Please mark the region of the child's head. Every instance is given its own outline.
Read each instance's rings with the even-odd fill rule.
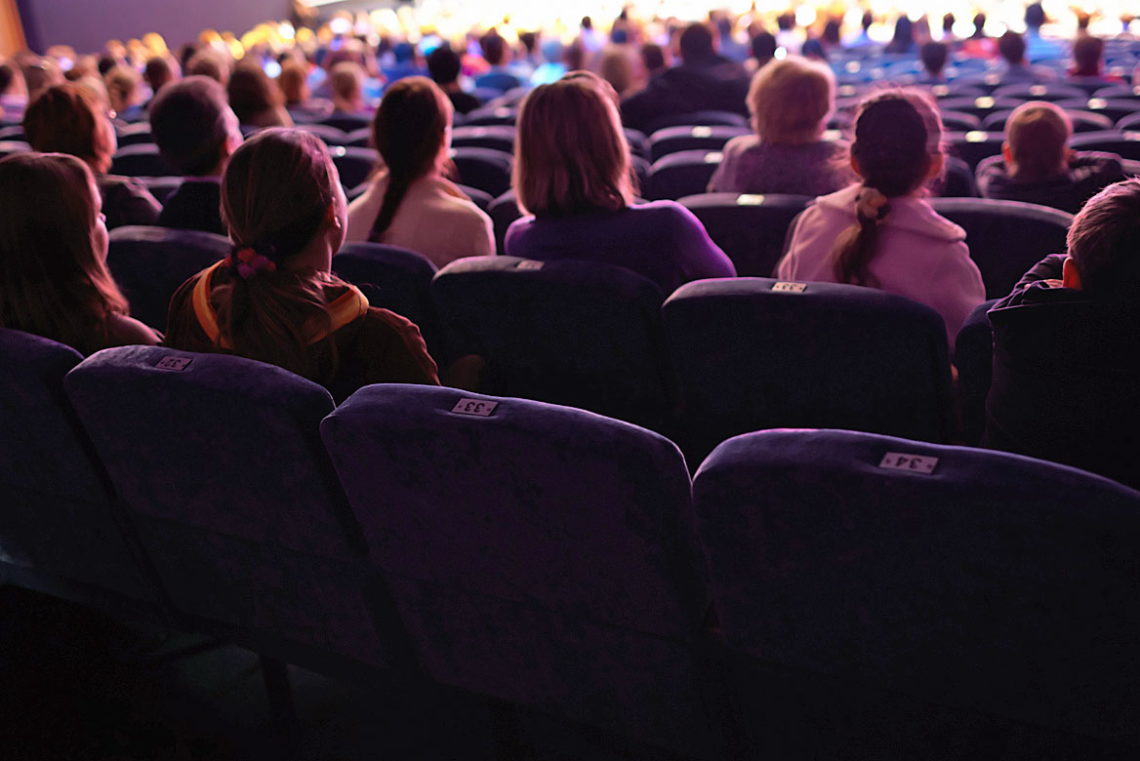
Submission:
[[[363,106],[363,89],[365,77],[365,71],[361,65],[352,61],[342,61],[333,66],[329,75],[329,84],[337,106],[343,110],[356,110]]]
[[[307,67],[302,63],[294,59],[290,59],[283,63],[280,74],[277,79],[277,84],[282,93],[285,103],[290,106],[302,104],[309,99],[309,90],[307,80],[308,74]]]
[[[1011,30],[1006,32],[999,38],[998,45],[999,52],[1009,65],[1019,65],[1024,64],[1026,49],[1026,43],[1023,36]]]
[[[818,140],[834,104],[835,84],[834,77],[828,67],[799,58],[790,57],[768,63],[754,75],[747,98],[748,106],[752,114],[753,127],[763,141],[775,144],[798,144]]]
[[[113,314],[126,314],[127,304],[105,267],[108,235],[100,210],[101,201],[93,176],[87,165],[74,156],[57,153],[27,153],[16,153],[0,160],[0,205],[5,211],[0,217],[0,326],[16,328],[61,341],[87,354],[105,344],[105,319]]]
[[[73,83],[51,86],[30,104],[24,114],[23,126],[29,142],[34,150],[46,153],[66,153],[77,157],[88,163],[94,171],[101,174],[109,170],[116,147],[116,138],[110,121],[84,89]]]
[[[122,64],[117,64],[104,75],[104,81],[113,111],[123,113],[139,102],[141,77],[132,67]]]
[[[1031,181],[1052,177],[1064,171],[1069,158],[1068,141],[1072,133],[1071,121],[1061,108],[1049,102],[1030,102],[1021,105],[1012,113],[1006,125],[1006,140],[1003,146],[1003,155],[1011,175],[1018,180]]]
[[[388,174],[388,185],[373,231],[382,232],[389,226],[408,187],[415,180],[441,169],[446,160],[453,107],[448,98],[438,86],[425,77],[417,76],[398,80],[386,90],[372,123],[372,136]]]
[[[461,72],[461,60],[458,54],[445,43],[434,49],[427,59],[427,66],[432,79],[441,86],[451,85],[457,81]]]
[[[150,107],[149,114],[153,138],[165,160],[183,176],[208,176],[219,172],[228,157],[241,142],[241,135],[236,117],[228,104],[224,88],[215,80],[201,76],[192,76],[169,85],[155,98]]]
[[[1083,290],[1092,298],[1104,301],[1136,301],[1140,292],[1140,179],[1130,179],[1109,186],[1088,201],[1078,214],[1069,229],[1067,241],[1069,257],[1065,265],[1065,285]]]
[[[177,65],[168,54],[153,56],[146,61],[142,76],[155,95],[164,87],[178,78]]]
[[[939,42],[932,41],[924,43],[920,49],[920,57],[925,71],[930,75],[934,77],[939,77],[941,76],[948,58],[948,47],[945,43]]]
[[[1078,37],[1074,42],[1072,48],[1072,56],[1074,63],[1073,74],[1077,76],[1088,76],[1092,77],[1099,76],[1101,72],[1101,67],[1104,50],[1104,43],[1102,39],[1085,34]]]
[[[284,99],[280,91],[260,66],[255,63],[239,65],[235,68],[227,85],[228,101],[240,123],[261,126],[266,126],[261,120],[268,114],[284,104]]]

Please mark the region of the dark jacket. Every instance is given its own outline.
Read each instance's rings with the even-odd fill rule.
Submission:
[[[221,219],[220,206],[220,178],[188,178],[165,200],[157,225],[168,228],[198,230],[224,235],[228,233]]]
[[[739,64],[717,56],[706,64],[684,64],[666,70],[652,79],[645,89],[626,98],[621,105],[622,119],[626,126],[644,131],[653,127],[655,120],[672,115],[707,110],[727,111],[747,115],[746,98],[750,83],[747,75]]]
[[[128,225],[155,225],[162,207],[152,194],[135,178],[107,175],[98,178],[97,183],[102,199],[102,212],[106,217],[106,226],[110,229]]]
[[[1009,175],[1006,165],[1001,156],[988,157],[979,164],[976,173],[979,190],[983,197],[1032,203],[1052,207],[1074,214],[1079,211],[1086,201],[1106,186],[1125,179],[1120,157],[1114,154],[1097,152],[1082,152],[1075,155],[1066,172],[1046,179],[1029,181],[1016,180]]]
[[[1091,299],[1085,294],[1045,280],[1060,277],[1063,255],[1052,255],[1034,267],[1008,297],[998,302],[988,314],[994,335],[993,380],[987,400],[987,423],[982,445],[1066,464],[1103,475],[1135,488],[1140,488],[1140,304],[1107,304]]]

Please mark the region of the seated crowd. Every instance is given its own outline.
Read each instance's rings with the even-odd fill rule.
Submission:
[[[848,134],[840,140],[827,132],[839,119],[836,75],[827,58],[844,53],[837,24],[803,43],[803,57],[785,53],[795,35],[783,20],[776,35],[751,22],[748,46],[734,39],[732,23],[676,25],[663,48],[619,18],[604,49],[591,23],[573,43],[542,57],[551,46],[520,34],[517,45],[492,30],[476,38],[481,55],[441,42],[423,59],[420,46],[384,38],[376,48],[351,37],[341,46],[256,47],[236,66],[225,43],[148,57],[114,46],[93,63],[81,57],[65,78],[51,57],[26,56],[0,66],[0,103],[5,121],[21,125],[31,150],[0,158],[0,185],[5,211],[0,228],[0,325],[60,340],[88,354],[107,346],[158,343],[192,351],[233,353],[278,365],[326,386],[339,401],[365,383],[439,383],[440,372],[414,323],[370,304],[361,291],[331,274],[332,257],[346,241],[383,243],[414,250],[436,266],[497,251],[492,220],[450,177],[452,125],[482,107],[482,97],[516,115],[512,191],[523,216],[508,228],[500,253],[540,261],[581,260],[620,265],[655,283],[666,296],[690,280],[736,277],[736,267],[694,214],[674,200],[642,201],[627,131],[701,123],[698,111],[751,117],[751,132],[730,139],[706,187],[711,192],[802,195],[814,199],[793,225],[775,276],[785,280],[843,283],[884,290],[927,305],[943,318],[949,345],[987,292],[962,228],[937,213],[926,198],[947,170],[943,126],[931,87],[946,83],[949,65],[987,56],[1001,84],[1038,83],[1067,76],[1027,63],[1027,39],[1014,32],[986,39],[983,20],[972,39],[925,39],[903,18],[884,52],[864,33],[847,45],[868,55],[921,55],[924,73],[898,76],[899,86],[860,93]],[[1134,216],[1140,209],[1140,181],[1127,180],[1120,156],[1070,149],[1073,126],[1063,107],[1029,100],[1008,116],[1001,154],[981,161],[976,176],[982,196],[1049,206],[1074,213],[1067,256],[1041,250],[1042,263],[991,311],[996,357],[985,445],[1072,463],[1140,487],[1129,461],[1135,452],[1136,327],[1140,316],[1131,297],[1140,285]],[[187,281],[172,299],[165,337],[133,319],[106,266],[108,228],[143,224],[229,235],[232,254]],[[118,121],[145,120],[162,159],[183,181],[161,204],[137,179],[111,174]],[[349,203],[327,145],[308,126],[363,127],[378,155],[377,166]],[[1071,83],[1113,85],[1103,67],[1104,41],[1085,34],[1072,43]],[[1118,457],[1101,457],[1107,441],[1124,442]],[[259,57],[279,72],[270,78]]]

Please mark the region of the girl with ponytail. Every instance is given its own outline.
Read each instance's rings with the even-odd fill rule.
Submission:
[[[438,383],[436,367],[415,324],[391,312],[371,307],[361,291],[330,273],[332,256],[344,241],[346,202],[337,171],[322,141],[311,134],[289,129],[269,129],[248,140],[232,155],[221,183],[221,211],[234,245],[229,256],[185,282],[171,300],[166,345],[193,351],[230,353],[274,364],[326,386],[339,401],[362,385],[381,382]]]
[[[459,257],[494,254],[494,238],[491,220],[453,184],[444,177],[450,143],[450,127],[453,108],[445,93],[426,77],[409,77],[397,81],[386,91],[372,123],[372,137],[382,162],[364,194],[349,206],[347,240],[376,242],[408,248],[422,254],[440,267]]]
[[[927,182],[942,173],[944,160],[940,119],[935,106],[926,96],[914,91],[889,91],[870,96],[859,108],[850,149],[850,165],[860,182],[835,193],[820,197],[804,211],[794,229],[788,252],[777,268],[777,278],[844,283],[877,288],[926,304],[942,315],[951,343],[966,316],[986,297],[981,276],[966,247],[964,230],[937,214],[923,198]]]

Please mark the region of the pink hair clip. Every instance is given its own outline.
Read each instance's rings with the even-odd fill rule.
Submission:
[[[274,272],[277,268],[276,264],[269,258],[261,254],[251,246],[244,246],[234,250],[226,259],[227,264],[236,270],[239,276],[244,279],[248,279],[260,272]]]

